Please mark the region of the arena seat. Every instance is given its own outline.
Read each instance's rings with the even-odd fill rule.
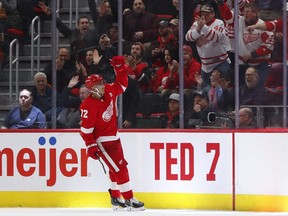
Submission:
[[[9,28],[7,31],[7,33],[11,36],[15,36],[22,37],[26,34],[23,33],[25,32],[19,29],[13,28]]]
[[[160,96],[159,94],[151,93],[146,93],[140,97],[140,102],[138,108],[138,113],[140,113],[147,116],[152,114],[153,113],[161,113],[166,112],[167,108],[167,101]]]
[[[157,14],[157,17],[159,21],[161,20],[165,20],[169,21],[174,17],[172,15],[168,14]]]
[[[154,113],[150,115],[144,115],[140,113],[137,113],[137,121],[136,128],[147,128],[145,129],[152,128],[164,128],[165,124],[165,119],[161,117],[165,114],[163,113]]]

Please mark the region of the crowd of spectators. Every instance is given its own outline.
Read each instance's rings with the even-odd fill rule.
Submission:
[[[198,128],[206,124],[211,125],[208,116],[211,112],[229,117],[235,112],[235,55],[234,8],[233,1],[227,0],[206,0],[184,1],[183,39],[185,45],[180,49],[183,53],[183,72],[179,66],[179,0],[159,0],[155,1],[141,0],[128,0],[123,2],[123,55],[125,59],[129,84],[127,89],[123,96],[123,128],[141,128],[141,121],[136,118],[140,114],[151,115],[159,112],[159,120],[167,119],[164,128],[179,128],[179,79],[183,74],[184,92],[184,117],[185,128]],[[57,17],[57,28],[70,42],[70,49],[62,48],[60,43],[56,59],[57,95],[57,124],[59,128],[77,128],[79,124],[79,106],[81,102],[89,93],[83,86],[86,77],[92,74],[100,74],[108,84],[115,81],[115,74],[109,61],[113,56],[118,55],[118,4],[116,0],[88,0],[90,16],[80,16],[75,29],[70,28]],[[279,56],[274,58],[276,40],[281,42],[281,35],[262,27],[263,23],[276,19],[281,19],[283,6],[281,0],[238,0],[239,48],[239,100],[240,104],[239,117],[247,117],[247,123],[240,122],[242,127],[257,127],[255,123],[256,109],[247,107],[257,105],[267,107],[265,116],[272,119],[274,114],[269,105],[282,105],[282,94],[281,83],[276,87],[271,80],[276,80],[275,75],[281,78],[282,74],[272,75],[273,64],[279,64]],[[51,120],[51,108],[52,62],[42,72],[38,72],[35,76],[35,87],[31,90],[33,98],[33,105],[42,111],[46,119],[48,127]],[[52,18],[48,1],[34,1],[32,8],[37,8],[45,19]],[[9,27],[18,28],[2,18],[0,13],[0,31],[6,34]],[[4,54],[7,41],[1,42],[0,53],[0,62],[5,60]],[[0,0],[9,18],[10,13],[6,4],[13,4],[13,0]],[[139,104],[148,98],[154,98],[140,108]],[[161,106],[155,106],[154,97],[158,99],[157,103]],[[68,116],[74,116],[72,121],[67,120]],[[20,30],[26,29],[24,22]],[[142,111],[145,107],[149,112]],[[275,125],[282,125],[278,121]],[[28,20],[32,18],[25,15]],[[20,7],[14,6],[14,10]]]

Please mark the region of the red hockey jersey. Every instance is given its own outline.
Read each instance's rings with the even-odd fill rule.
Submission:
[[[124,92],[128,85],[128,79],[126,74],[126,70],[117,73],[116,82],[109,84],[105,84],[105,93],[101,99],[92,98],[91,95],[84,100],[80,106],[82,123],[81,124],[81,131],[80,133],[86,145],[88,145],[100,141],[100,142],[107,141],[117,140],[117,106],[116,104],[117,100],[117,96]]]

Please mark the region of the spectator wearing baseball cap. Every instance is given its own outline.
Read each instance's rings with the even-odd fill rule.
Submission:
[[[203,12],[211,13],[214,13],[214,11],[213,7],[209,4],[205,4],[201,6],[200,10],[201,14]]]
[[[185,117],[185,128],[195,128],[200,126],[204,124],[208,124],[208,113],[211,112],[215,112],[215,110],[211,109],[209,106],[209,100],[208,96],[205,92],[201,91],[194,93],[194,97],[193,100],[194,104],[193,108],[190,112],[188,111]]]
[[[174,93],[170,95],[168,99],[168,109],[166,113],[163,115],[159,117],[163,119],[164,119],[164,128],[179,128],[179,119],[180,101],[180,96],[178,93]]]
[[[148,61],[152,63],[155,70],[157,70],[161,67],[165,65],[165,62],[164,51],[166,47],[170,46],[176,49],[178,44],[176,39],[169,26],[169,21],[165,20],[161,20],[158,24],[158,35],[157,39],[152,41],[150,48],[151,49],[148,49],[146,54],[147,56]]]
[[[215,11],[213,7],[209,4],[203,4],[200,9],[200,16],[196,16],[196,20],[188,31],[185,37],[187,41],[196,42],[197,51],[201,60],[201,76],[205,85],[210,85],[210,77],[213,70],[217,69],[222,72],[225,73],[230,70],[230,64],[231,62],[228,55],[228,52],[231,48],[229,39],[226,33],[226,29],[223,20],[215,18]]]
[[[175,19],[170,20],[169,25],[170,28],[175,37],[175,39],[178,43],[179,39],[179,25],[178,27],[179,20],[177,18],[173,18]]]
[[[182,73],[184,74],[184,94],[185,98],[184,102],[187,109],[192,106],[191,102],[192,100],[192,96],[193,92],[197,90],[198,84],[196,80],[196,76],[200,76],[201,70],[201,64],[194,58],[193,57],[193,53],[192,48],[188,45],[184,45],[182,51],[183,49],[183,63],[184,69]],[[175,92],[175,90],[179,90],[179,65],[178,61],[174,60],[173,62],[172,60],[172,65],[171,70],[165,85],[164,88],[167,92],[163,92],[163,97],[166,98],[171,92]]]

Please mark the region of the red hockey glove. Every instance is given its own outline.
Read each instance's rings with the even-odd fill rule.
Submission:
[[[125,60],[123,56],[114,56],[111,60],[110,58],[110,62],[113,67],[113,68],[117,69],[121,67],[125,64]]]
[[[100,152],[100,150],[97,143],[92,143],[94,144],[87,145],[87,149],[88,155],[92,158],[96,160],[98,160],[98,152]]]
[[[121,71],[124,72],[124,69],[126,72],[125,61],[125,60],[123,56],[114,56],[111,60],[110,58],[110,63],[113,67],[116,73],[116,74]]]

